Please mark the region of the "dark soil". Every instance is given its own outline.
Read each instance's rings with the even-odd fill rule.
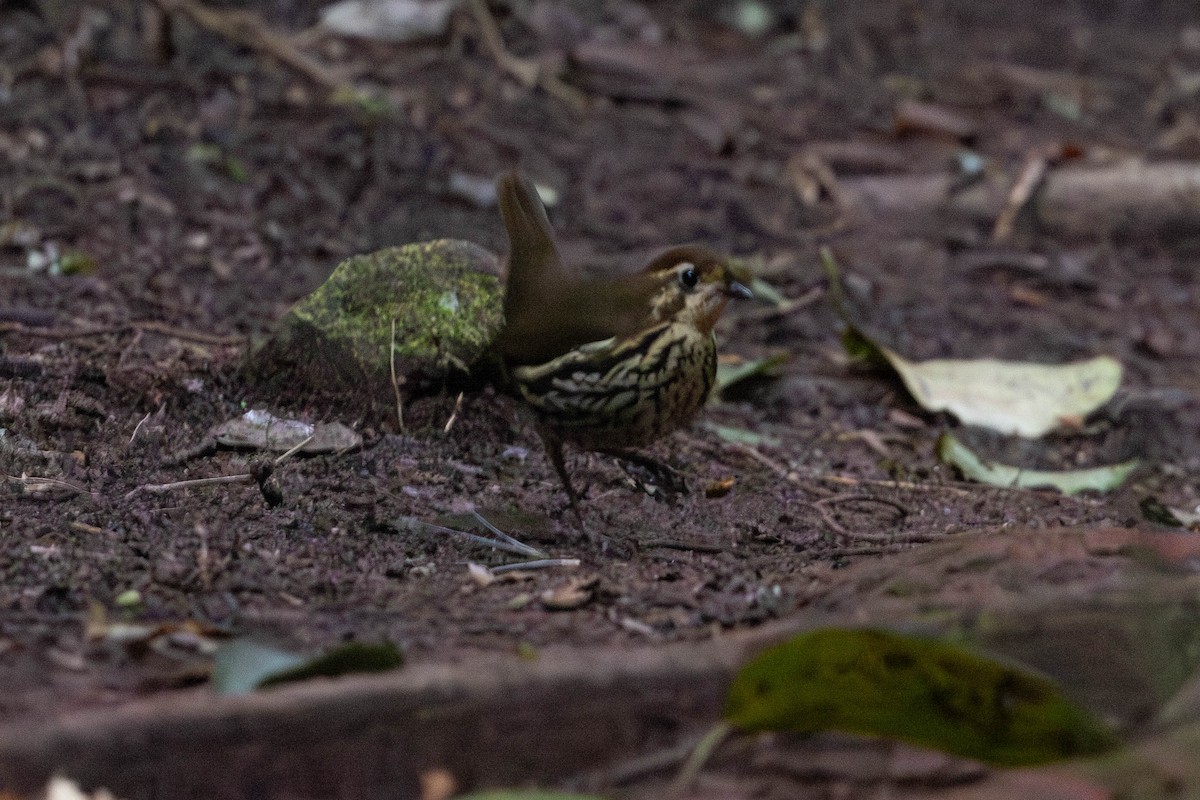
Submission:
[[[1013,176],[1034,147],[1070,149],[1084,159],[1193,157],[1200,149],[1196,95],[1179,76],[1200,66],[1193,3],[778,3],[769,33],[754,39],[723,23],[710,3],[562,3],[593,38],[562,76],[596,102],[586,112],[511,79],[492,60],[465,11],[445,39],[395,47],[311,34],[305,51],[382,93],[394,114],[322,101],[323,90],[269,57],[178,19],[165,62],[145,45],[148,12],[131,17],[131,3],[47,3],[48,23],[0,6],[0,474],[0,722],[13,723],[175,690],[203,679],[203,661],[150,658],[86,640],[84,625],[94,605],[140,621],[202,621],[308,652],[349,640],[396,642],[412,662],[467,660],[476,651],[524,652],[554,644],[611,646],[703,639],[797,612],[834,583],[840,566],[983,529],[1136,522],[1144,496],[1184,510],[1200,504],[1200,228],[1175,235],[1068,241],[1039,232],[1026,217],[993,263],[972,256],[997,252],[988,228],[932,219],[922,227],[855,218],[828,197],[806,204],[796,163],[819,145],[837,172],[950,172],[967,146]],[[566,255],[597,271],[631,269],[661,246],[695,240],[753,260],[785,297],[806,299],[785,313],[763,303],[731,306],[719,329],[723,353],[751,358],[784,349],[791,357],[777,377],[737,387],[690,428],[649,450],[684,474],[694,491],[667,503],[604,457],[572,455],[587,529],[615,542],[604,552],[582,535],[535,435],[505,398],[486,390],[457,399],[453,393],[410,401],[403,433],[353,407],[311,408],[296,398],[258,398],[238,373],[246,349],[344,257],[384,246],[449,236],[504,250],[499,214],[455,196],[446,188],[456,172],[488,179],[514,166],[561,193],[552,215]],[[934,441],[953,421],[921,412],[888,377],[848,363],[817,252],[827,244],[837,256],[856,314],[886,343],[910,357],[987,356],[1054,362],[1108,352],[1127,366],[1122,395],[1079,435],[1053,438],[1054,449],[997,454],[1071,466],[1142,456],[1147,464],[1125,488],[1106,496],[994,489],[964,483],[934,456]],[[293,458],[276,468],[284,503],[270,508],[254,482],[150,493],[139,486],[245,472],[259,454],[225,451],[179,460],[213,426],[253,406],[314,421],[335,419],[360,427],[366,444],[354,454]],[[584,564],[479,589],[465,563],[512,560],[458,538],[393,524],[408,517],[479,532],[472,510],[520,539]],[[895,129],[893,108],[913,96],[952,110],[974,124],[969,134]],[[496,7],[507,46],[518,55],[551,55],[564,30],[542,30]],[[297,33],[316,22],[319,2],[279,0],[257,6],[274,30]],[[589,575],[599,579],[592,601],[573,611],[546,611],[539,593]],[[68,254],[68,276],[30,268],[31,254]],[[995,64],[1036,68],[1046,85],[1001,78]],[[734,426],[766,438],[755,447],[725,441],[713,426]],[[1012,253],[1045,255],[1046,269],[1026,269]],[[605,70],[603,64],[642,51],[645,61]],[[77,71],[61,58],[64,46],[80,53]],[[131,589],[141,601],[116,605]]]

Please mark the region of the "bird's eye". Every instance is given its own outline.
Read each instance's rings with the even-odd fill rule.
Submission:
[[[686,289],[691,289],[695,287],[699,280],[699,273],[695,266],[689,264],[679,272],[679,280],[682,286]]]

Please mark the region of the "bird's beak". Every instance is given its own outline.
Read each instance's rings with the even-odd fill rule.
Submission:
[[[731,280],[727,285],[725,291],[726,295],[733,298],[752,299],[753,295],[749,288],[735,280]]]

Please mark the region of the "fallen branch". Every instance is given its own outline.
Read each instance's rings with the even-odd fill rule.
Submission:
[[[1049,170],[1030,198],[1029,210],[1038,227],[1060,235],[1095,236],[1139,234],[1191,235],[1200,232],[1200,164],[1189,162],[1162,162],[1150,164],[1135,161],[1113,166],[1099,167],[1072,166]],[[956,176],[949,174],[926,175],[870,176],[842,179],[840,184],[844,197],[859,213],[859,218],[879,217],[927,222],[929,217],[956,219],[990,227],[1002,214],[1015,183],[1006,175],[990,176],[959,190]]]

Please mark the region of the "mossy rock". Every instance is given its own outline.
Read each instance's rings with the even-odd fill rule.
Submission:
[[[467,376],[483,356],[502,323],[502,293],[497,256],[475,244],[459,240],[438,240],[384,249],[344,260],[321,286],[293,307],[280,321],[274,333],[247,360],[246,373],[255,389],[279,396],[322,398],[366,411],[394,406],[393,365],[404,395],[432,392]]]

